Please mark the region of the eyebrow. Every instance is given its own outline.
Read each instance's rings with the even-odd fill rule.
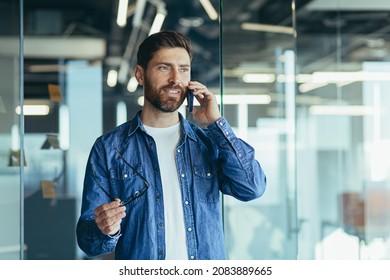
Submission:
[[[155,64],[156,66],[160,65],[164,65],[173,66],[175,65],[175,63],[165,62],[160,62]],[[190,67],[190,64],[179,64],[179,67]]]

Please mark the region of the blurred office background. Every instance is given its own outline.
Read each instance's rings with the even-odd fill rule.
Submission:
[[[390,11],[390,0],[240,0],[67,0],[0,0],[0,225],[0,259],[85,259],[84,254],[76,247],[75,226],[79,214],[85,164],[90,149],[96,137],[133,117],[142,105],[142,90],[132,78],[137,46],[152,30],[169,29],[180,31],[192,39],[194,50],[192,77],[207,85],[218,97],[222,111],[240,137],[253,145],[267,176],[269,186],[262,198],[245,204],[224,196],[223,206],[226,246],[229,259],[390,259]]]

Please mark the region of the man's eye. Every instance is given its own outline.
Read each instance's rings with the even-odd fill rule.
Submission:
[[[169,69],[169,67],[167,66],[160,66],[157,68],[161,71],[168,71]]]
[[[181,68],[180,71],[183,72],[188,72],[189,70],[189,68]]]

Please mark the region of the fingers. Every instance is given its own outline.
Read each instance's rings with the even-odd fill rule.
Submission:
[[[188,85],[188,89],[193,89],[194,91],[193,93],[200,105],[198,108],[194,107],[192,114],[198,122],[207,126],[221,118],[221,115],[219,109],[217,100],[215,96],[208,90],[206,86],[196,81],[190,81]]]
[[[95,216],[98,216],[103,212],[107,211],[111,209],[114,209],[120,206],[120,201],[119,199],[115,199],[114,201],[98,206],[94,211]]]
[[[213,95],[207,88],[207,87],[200,83],[195,81],[190,81],[188,87],[189,89],[193,89],[194,90],[193,94],[197,97],[198,101],[199,101],[205,98],[205,97],[209,97],[206,99],[210,100],[213,99]]]
[[[119,231],[121,222],[126,215],[125,211],[126,209],[125,207],[121,206],[119,198],[111,202],[97,207],[94,212],[96,224],[103,234],[112,235]]]

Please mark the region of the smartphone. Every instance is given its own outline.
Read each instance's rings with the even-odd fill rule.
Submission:
[[[193,110],[193,106],[194,98],[193,91],[195,90],[191,89],[187,89],[187,100],[189,112],[192,112]]]

